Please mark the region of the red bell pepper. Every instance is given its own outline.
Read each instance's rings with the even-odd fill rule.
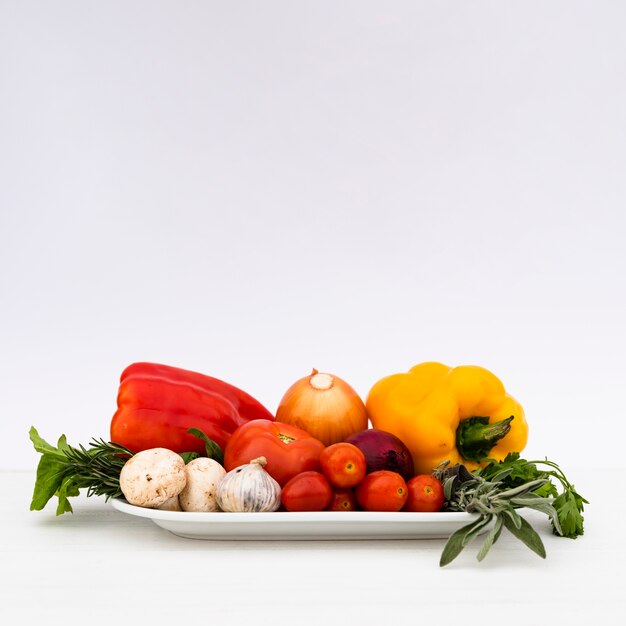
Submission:
[[[223,449],[231,435],[238,427],[252,420],[260,419],[273,421],[274,417],[263,405],[247,393],[228,383],[206,375],[170,366],[152,363],[133,363],[122,372],[117,400],[118,408],[112,419],[110,432],[112,441],[122,445],[135,452],[155,447],[163,447],[178,452],[205,452],[204,441],[186,432],[193,427],[202,431]]]
[[[227,471],[248,463],[253,459],[264,456],[268,462],[264,468],[282,487],[295,475],[305,471],[320,471],[320,455],[324,448],[324,444],[304,430],[285,423],[263,420],[256,420],[240,427],[233,433],[226,447],[224,457],[224,466]]]

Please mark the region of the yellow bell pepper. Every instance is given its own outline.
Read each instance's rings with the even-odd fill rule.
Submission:
[[[463,463],[470,471],[480,466],[481,460],[488,457],[501,460],[510,452],[521,452],[527,443],[528,427],[522,406],[507,393],[501,381],[486,369],[476,366],[461,366],[452,368],[440,363],[428,362],[414,366],[409,372],[390,375],[377,382],[368,393],[366,408],[373,427],[394,434],[404,442],[412,453],[416,473],[430,473],[437,465],[446,460],[452,464]]]

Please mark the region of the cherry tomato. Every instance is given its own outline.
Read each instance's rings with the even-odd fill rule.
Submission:
[[[442,483],[438,479],[431,475],[425,474],[420,474],[410,479],[407,483],[408,493],[408,497],[404,507],[404,511],[421,512],[435,512],[440,511],[444,503],[444,492]]]
[[[334,511],[353,511],[357,510],[357,506],[355,494],[353,489],[333,489],[332,498],[327,510]]]
[[[387,470],[379,470],[366,475],[362,482],[356,488],[356,498],[360,507],[368,511],[400,511],[406,502],[408,494],[407,484],[400,474]]]
[[[343,442],[331,445],[325,448],[320,455],[320,463],[322,472],[326,477],[333,487],[342,488],[349,488],[354,487],[362,481],[366,473],[366,460],[365,456],[361,450],[352,444]]]
[[[307,432],[292,425],[261,419],[256,419],[237,428],[228,441],[224,455],[224,466],[227,471],[248,463],[253,459],[262,456],[266,457],[267,463],[264,469],[283,487],[293,476],[305,471],[316,471],[320,469],[319,458],[324,446],[322,442],[314,438]]]
[[[287,482],[283,488],[281,494],[281,500],[287,511],[321,511],[327,508],[331,502],[332,494],[332,489],[328,481],[324,475],[315,471],[306,471],[296,475]]]

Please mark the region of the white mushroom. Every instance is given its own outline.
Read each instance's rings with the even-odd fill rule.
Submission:
[[[184,461],[180,455],[170,450],[163,448],[154,448],[139,452],[133,456],[126,462],[121,471],[119,480],[121,489],[127,501],[134,505],[151,508],[157,508],[181,492],[185,486],[187,478]]]
[[[224,468],[215,460],[207,457],[200,457],[193,460],[186,465],[187,481],[186,486],[179,495],[180,505],[183,511],[204,512],[218,511],[219,507],[216,500],[217,485],[226,472]]]
[[[180,512],[182,509],[180,505],[178,494],[169,499],[165,502],[157,507],[159,510]]]

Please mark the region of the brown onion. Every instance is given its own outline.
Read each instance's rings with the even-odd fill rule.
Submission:
[[[285,393],[279,404],[276,415],[276,421],[291,424],[306,431],[314,437],[323,442],[326,446],[343,441],[351,435],[367,428],[368,419],[364,403],[355,390],[347,383],[339,377],[313,369],[312,374],[296,381]]]

